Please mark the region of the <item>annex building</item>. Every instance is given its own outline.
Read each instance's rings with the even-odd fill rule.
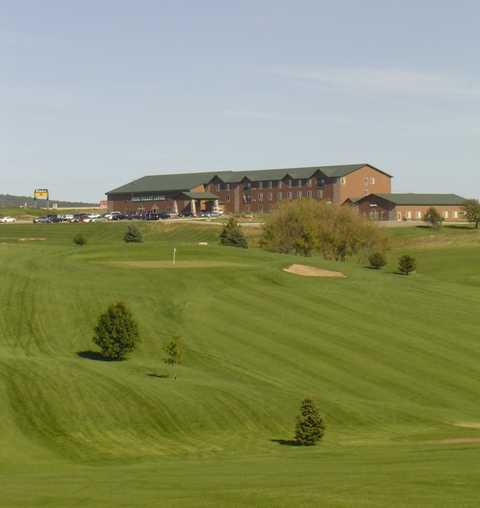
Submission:
[[[437,207],[445,220],[461,220],[464,199],[455,195],[423,194],[395,194],[391,192],[392,175],[368,163],[355,164],[256,170],[179,173],[146,176],[107,192],[108,209],[130,214],[165,212],[196,215],[201,212],[221,210],[230,214],[253,213],[268,213],[283,200],[308,199],[324,200],[330,203],[356,207],[361,214],[376,220],[421,220],[426,210],[432,206]]]

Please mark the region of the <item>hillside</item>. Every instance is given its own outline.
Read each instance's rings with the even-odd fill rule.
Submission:
[[[30,196],[18,196],[6,194],[0,194],[0,208],[15,208],[20,207],[33,208],[37,205],[46,206],[46,202],[37,202]],[[59,207],[64,208],[90,207],[94,207],[98,206],[98,203],[91,203],[51,200],[56,203],[57,203]]]
[[[480,234],[470,229],[447,228],[436,234],[425,228],[403,228],[391,231],[394,246],[389,267],[379,273],[354,263],[333,263],[317,257],[301,259],[305,264],[342,271],[347,279],[309,279],[282,272],[282,268],[300,259],[296,257],[217,246],[214,226],[145,224],[146,243],[126,246],[121,240],[125,224],[91,224],[83,225],[21,225],[0,227],[0,478],[4,507],[117,506],[227,507],[358,506],[476,506],[480,492],[477,468],[480,433],[480,346],[476,308],[480,303],[478,261]],[[97,318],[110,302],[126,301],[141,324],[142,346],[126,362],[99,362],[90,337]],[[312,450],[283,445],[278,441],[290,439],[300,400],[306,395],[314,397],[327,421],[326,440]],[[185,362],[174,381],[163,361],[163,347],[173,334],[183,335],[187,346]],[[407,278],[395,274],[395,260],[400,253],[412,253],[418,258],[419,272]],[[73,247],[71,239],[79,230],[90,239],[86,248]],[[167,264],[174,246],[177,250],[177,267]]]

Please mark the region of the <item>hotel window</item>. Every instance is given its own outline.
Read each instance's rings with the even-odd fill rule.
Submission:
[[[250,181],[246,181],[244,185],[246,189],[251,189],[252,187],[252,183]]]
[[[346,184],[346,179],[345,177],[341,177],[340,182],[343,186],[344,185]]]
[[[302,191],[298,191],[297,195],[300,200],[302,197]]]
[[[421,220],[423,218],[422,213],[421,211],[417,211],[416,215],[417,219]]]
[[[278,183],[278,188],[282,188],[283,182],[280,180]]]
[[[312,191],[308,190],[310,191],[307,191],[307,196],[308,198],[312,198]]]
[[[228,193],[226,196],[226,201],[230,201],[230,196]]]
[[[407,219],[410,219],[408,220],[412,219],[412,213],[411,211],[407,211]]]
[[[292,199],[292,192],[288,192],[287,195],[287,197],[288,199]]]
[[[370,184],[375,185],[375,177],[370,177]]]
[[[290,189],[293,185],[293,182],[290,178],[290,180],[288,180],[288,186]]]
[[[270,193],[268,193],[268,200],[271,201],[273,200],[273,195],[270,191]]]
[[[269,189],[273,188],[273,181],[269,181],[268,184],[268,188],[271,188]]]
[[[261,181],[259,182],[258,183],[258,188],[261,189],[263,188],[263,182]]]
[[[324,195],[324,191],[322,189],[318,189],[320,190],[317,190],[317,195],[319,199],[323,199]]]
[[[301,179],[299,179],[297,183],[298,185],[298,187],[302,187],[303,185],[303,180]]]
[[[367,186],[368,186],[369,182],[369,178],[367,177],[365,177],[364,180],[364,185]]]
[[[449,213],[450,212],[446,211],[444,213],[444,218],[447,219],[449,218]]]
[[[277,197],[278,200],[282,200],[283,198],[283,194],[282,192],[278,192]]]
[[[263,200],[263,193],[259,193],[258,196],[258,201],[262,202]]]
[[[230,191],[231,189],[230,183],[227,183],[226,186],[226,190]]]
[[[220,191],[221,189],[221,184],[216,184],[216,191]]]
[[[459,212],[457,211],[452,212],[454,213],[454,218],[457,219],[459,218]]]

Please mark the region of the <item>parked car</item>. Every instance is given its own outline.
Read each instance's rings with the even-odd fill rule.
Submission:
[[[117,216],[121,216],[123,215],[122,213],[117,211],[112,211],[114,212],[111,212],[104,214],[104,217],[108,220],[117,220],[115,219]]]
[[[33,223],[38,224],[50,224],[52,221],[46,216],[41,216],[33,219]]]
[[[7,224],[11,223],[15,223],[16,221],[17,220],[13,217],[7,216],[3,216],[5,217],[0,217],[0,223]]]

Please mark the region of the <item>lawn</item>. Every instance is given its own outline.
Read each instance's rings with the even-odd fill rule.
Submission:
[[[217,246],[217,227],[197,225],[144,224],[145,244],[126,245],[121,240],[125,224],[8,225],[0,228],[0,478],[2,507],[140,507],[444,506],[477,506],[480,493],[478,463],[480,428],[480,347],[478,322],[480,233],[470,229],[446,228],[437,233],[425,228],[403,228],[388,230],[393,239],[389,265],[382,271],[369,270],[362,265],[272,254],[255,248],[247,250]],[[109,303],[126,301],[141,325],[142,345],[126,362],[99,361],[91,338],[96,319]],[[279,441],[291,439],[298,406],[305,395],[315,398],[328,425],[324,441],[314,449],[284,446]],[[175,334],[183,335],[188,350],[174,380],[163,360],[163,345]],[[281,271],[287,265],[298,262],[345,273],[346,279],[304,278]],[[405,252],[417,257],[419,272],[406,278],[395,274],[397,257]],[[75,247],[71,239],[79,230],[89,239],[86,247]],[[177,266],[171,270],[172,248],[177,250]]]

